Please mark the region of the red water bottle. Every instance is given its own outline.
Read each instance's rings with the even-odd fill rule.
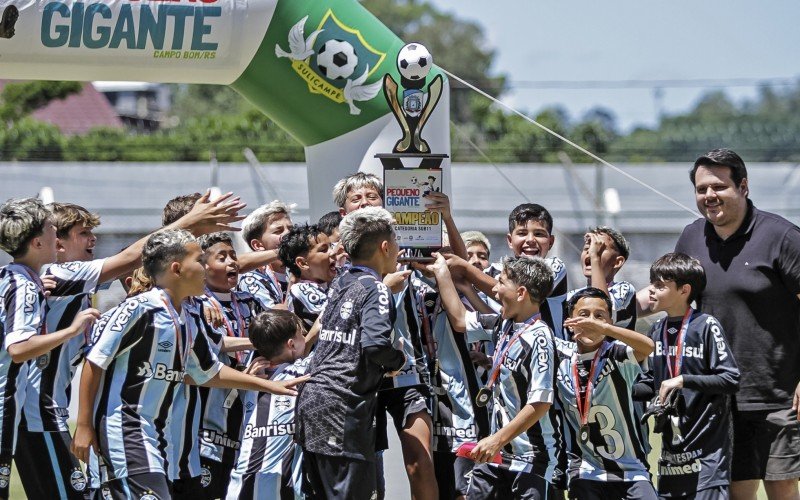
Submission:
[[[473,449],[478,445],[474,442],[471,442],[462,444],[456,451],[456,456],[473,460],[472,453]],[[502,464],[502,456],[500,452],[498,452],[491,461],[491,463],[498,464]]]

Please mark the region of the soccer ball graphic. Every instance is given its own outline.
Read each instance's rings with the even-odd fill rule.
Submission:
[[[422,45],[418,43],[411,43],[406,45],[399,51],[397,62],[399,72],[405,78],[409,80],[423,80],[428,74],[433,65],[433,58],[427,49]]]
[[[345,41],[333,39],[325,42],[318,51],[316,57],[317,66],[324,77],[330,80],[334,80],[345,79],[351,76],[354,72],[358,63],[358,58],[352,45]]]

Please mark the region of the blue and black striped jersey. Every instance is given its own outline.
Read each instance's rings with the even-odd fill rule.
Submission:
[[[285,293],[287,286],[286,278],[285,274],[278,274],[267,267],[245,273],[240,276],[237,289],[252,294],[261,304],[265,310],[273,307],[277,304],[282,304],[285,300]]]
[[[241,450],[227,492],[227,499],[232,500],[248,498],[268,498],[273,499],[304,498],[301,490],[302,476],[302,448],[294,442],[295,420],[295,397],[274,395],[269,393],[248,391],[245,397],[245,415]],[[270,372],[270,380],[277,381],[288,380],[304,375],[312,357],[308,357],[291,364],[280,365]]]
[[[301,318],[306,329],[310,329],[318,317],[322,312],[327,302],[328,285],[309,281],[302,281],[289,286],[288,309]]]
[[[67,422],[69,414],[68,408],[71,396],[71,382],[77,368],[83,357],[90,331],[82,335],[75,336],[34,361],[30,364],[24,413],[28,431],[43,432],[70,431]],[[47,332],[54,332],[69,327],[77,314],[90,306],[91,295],[97,290],[105,259],[91,261],[62,263],[48,266],[41,275],[51,275],[57,284],[47,299]]]
[[[0,349],[0,412],[0,453],[4,456],[12,456],[15,447],[18,428],[25,398],[29,365],[25,363],[14,363],[8,351],[8,346],[25,341],[34,336],[43,333],[45,326],[47,307],[41,282],[35,272],[26,266],[14,262],[0,269],[0,322],[2,326],[2,349]]]
[[[244,411],[243,402],[246,391],[199,387],[199,392],[202,411],[202,418],[200,434],[200,456],[229,465],[234,464],[240,445],[240,434]],[[219,293],[208,291],[206,295],[197,298],[201,309],[220,307],[226,323],[218,327],[208,324],[203,318],[204,330],[209,340],[209,345],[219,361],[233,368],[242,368],[250,351],[222,352],[223,338],[227,336],[247,337],[249,327],[253,317],[264,310],[260,302],[248,292],[236,291],[229,293]]]
[[[180,313],[174,310],[165,291],[157,288],[130,298],[104,315],[93,330],[92,346],[86,356],[87,360],[104,371],[95,406],[94,422],[100,445],[100,452],[109,468],[110,479],[143,473],[162,473],[174,478],[175,473],[167,467],[176,454],[176,443],[184,438],[183,427],[187,425],[186,420],[176,421],[175,414],[181,415],[188,401],[185,397],[184,377],[189,376],[200,385],[217,374],[221,366],[203,333],[199,310],[190,302],[184,302]]]
[[[579,433],[582,424],[578,410],[573,370],[577,370],[580,381],[581,393],[585,393],[595,352],[579,354],[575,343],[557,339],[556,344],[560,359],[557,375],[558,396],[569,426],[566,438],[570,462],[569,471],[570,480],[585,479],[599,481],[650,481],[644,443],[646,439],[635,413],[631,389],[641,370],[631,347],[617,342],[604,342],[600,348],[587,418],[590,439],[586,443],[580,442]]]
[[[494,359],[499,372],[496,382],[492,388],[490,432],[494,433],[514,419],[523,407],[530,403],[554,403],[555,382],[554,378],[556,362],[552,332],[544,321],[538,319],[530,325],[502,319],[501,315],[467,312],[465,321],[469,341],[490,340],[498,347],[493,356],[503,356],[501,360]],[[499,466],[514,471],[531,471],[552,482],[555,471],[559,440],[556,435],[555,410],[551,407],[547,414],[528,429],[516,437],[502,450],[503,463]]]

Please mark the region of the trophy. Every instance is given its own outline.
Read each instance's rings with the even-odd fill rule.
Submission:
[[[426,79],[433,65],[433,58],[427,49],[419,43],[410,43],[403,47],[398,54],[397,65],[401,77],[402,93],[402,101],[398,99],[398,84],[390,74],[385,74],[383,82],[384,94],[391,109],[401,128],[403,136],[394,146],[393,153],[427,154],[431,153],[429,145],[421,136],[421,132],[441,97],[443,82],[441,75],[437,75],[425,90]]]

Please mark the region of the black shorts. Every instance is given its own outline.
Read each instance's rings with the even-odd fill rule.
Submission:
[[[173,500],[199,500],[205,498],[223,498],[225,494],[224,490],[220,497],[211,497],[206,495],[201,484],[201,476],[178,479],[171,482],[170,487]]]
[[[580,500],[606,500],[610,499],[627,500],[657,500],[657,496],[653,485],[648,481],[632,481],[628,482],[616,481],[599,481],[584,479],[575,479],[570,481],[569,490],[569,498]]]
[[[552,485],[542,477],[532,472],[513,472],[497,466],[481,463],[473,467],[468,493],[469,500],[491,499],[496,500],[516,499],[525,500],[545,500],[550,498],[553,491]]]
[[[172,497],[171,490],[166,475],[162,473],[142,473],[128,476],[124,478],[114,479],[104,484],[102,490],[104,497],[110,498],[116,500],[136,500],[144,498],[151,500],[170,500]]]
[[[304,449],[303,464],[303,470],[307,480],[308,490],[305,496],[310,500],[338,499],[345,500],[371,500],[377,493],[376,488],[375,463],[371,462],[341,457],[334,457],[311,453]]]
[[[800,478],[800,423],[797,419],[797,412],[790,409],[783,410],[751,411],[733,411],[733,452],[731,481],[756,480],[780,480]]]
[[[667,497],[658,495],[659,500],[728,500],[730,497],[729,492],[729,488],[726,484],[725,486],[720,486],[704,489],[690,495],[678,496],[671,496]]]
[[[439,489],[439,496],[440,500],[452,500],[462,496],[466,496],[472,471],[475,464],[472,460],[462,457],[457,457],[453,452],[433,452],[434,469]]]
[[[71,439],[69,432],[29,432],[23,422],[18,429],[17,445],[14,459],[23,487],[28,498],[51,498],[84,499],[89,497],[89,482],[78,460],[70,451]]]
[[[205,457],[200,457],[201,467],[201,474],[199,479],[201,487],[201,498],[208,499],[224,498],[231,478],[231,474],[235,464],[224,464]]]
[[[388,441],[387,428],[388,424],[387,413],[392,417],[398,436],[406,425],[409,416],[423,411],[430,415],[430,392],[427,386],[421,385],[412,386],[382,390],[378,392],[376,412],[376,451],[388,449]]]

